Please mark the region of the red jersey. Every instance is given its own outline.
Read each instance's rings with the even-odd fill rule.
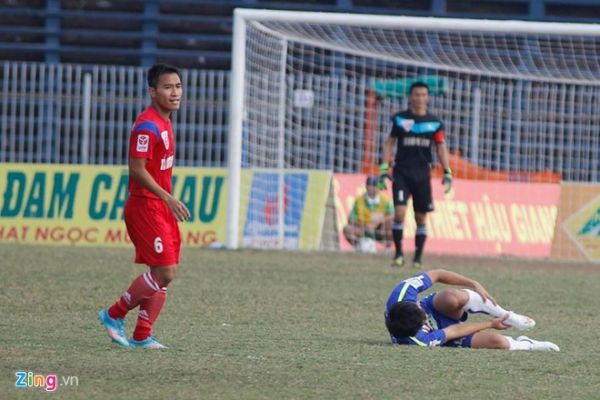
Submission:
[[[145,168],[159,185],[170,194],[172,190],[172,169],[174,162],[175,144],[171,121],[160,116],[158,112],[150,105],[137,118],[132,128],[129,146],[129,159],[134,158],[146,158],[147,160]],[[129,189],[130,195],[152,198],[158,198],[157,196],[146,189],[133,179],[129,179]]]

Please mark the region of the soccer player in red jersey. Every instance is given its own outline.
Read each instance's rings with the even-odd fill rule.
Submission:
[[[148,81],[151,103],[137,118],[132,128],[129,146],[129,195],[124,210],[124,217],[128,233],[135,247],[135,262],[146,264],[149,270],[135,278],[119,300],[110,307],[100,311],[99,318],[113,341],[120,345],[158,349],[166,348],[151,335],[152,328],[166,300],[167,285],[174,279],[179,261],[181,238],[177,221],[186,221],[190,216],[190,212],[182,202],[172,196],[172,173],[175,151],[175,143],[170,117],[172,113],[179,109],[182,95],[182,85],[178,68],[157,63],[148,70]],[[139,306],[137,324],[130,340],[125,337],[124,318],[128,312]]]

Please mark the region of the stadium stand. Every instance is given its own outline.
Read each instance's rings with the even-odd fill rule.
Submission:
[[[586,22],[597,22],[600,15],[600,5],[597,0],[408,0],[400,2],[391,0],[222,0],[218,1],[196,0],[0,0],[0,59],[7,60],[35,61],[94,64],[112,64],[146,66],[158,61],[175,63],[181,67],[209,69],[229,69],[231,44],[232,12],[235,7],[264,8],[316,11],[359,12],[363,13],[432,16]]]

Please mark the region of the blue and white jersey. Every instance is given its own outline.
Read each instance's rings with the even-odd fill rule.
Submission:
[[[392,291],[386,303],[385,316],[387,318],[389,311],[394,304],[401,301],[406,301],[420,304],[427,315],[428,320],[414,337],[397,337],[391,336],[392,342],[396,344],[407,344],[431,347],[440,346],[446,342],[446,336],[442,329],[438,329],[430,306],[422,303],[418,298],[418,294],[427,290],[433,286],[433,282],[427,273],[422,272],[412,277],[401,281]]]

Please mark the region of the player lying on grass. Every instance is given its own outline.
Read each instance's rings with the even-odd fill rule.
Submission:
[[[524,336],[514,338],[485,330],[490,328],[501,330],[513,327],[523,331],[535,327],[535,321],[529,317],[506,310],[497,304],[484,287],[476,281],[453,272],[438,269],[421,273],[402,281],[394,288],[387,301],[385,315],[385,323],[394,344],[410,344],[428,347],[440,346],[514,350],[534,350],[559,351],[559,347],[551,342],[534,340]],[[450,285],[467,287],[471,289],[448,288],[419,299],[418,294],[432,287],[434,283],[442,283]],[[466,323],[468,313],[482,313],[490,315],[494,318],[484,322]]]

